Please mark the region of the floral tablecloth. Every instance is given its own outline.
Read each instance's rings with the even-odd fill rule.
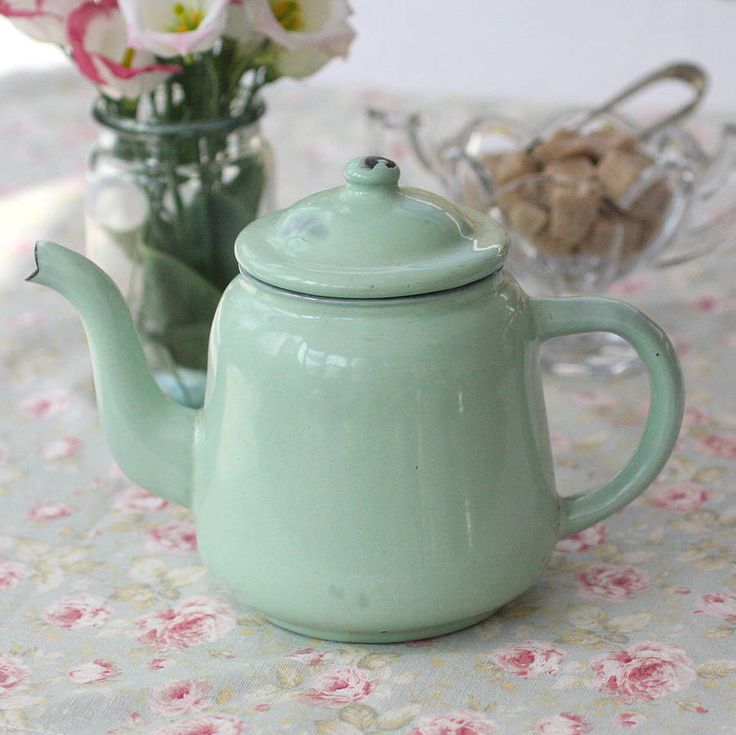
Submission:
[[[251,610],[235,605],[215,586],[200,561],[191,514],[132,486],[114,467],[98,425],[85,340],[77,317],[56,293],[21,282],[32,268],[31,245],[39,237],[80,244],[83,158],[95,132],[86,118],[91,93],[69,76],[6,78],[0,84],[0,407],[0,732],[52,735],[236,735],[240,733],[412,733],[426,735],[512,733],[736,733],[736,343],[736,256],[718,256],[665,272],[636,275],[617,288],[618,294],[644,308],[674,336],[689,388],[686,419],[675,454],[653,487],[631,506],[602,524],[560,542],[543,578],[532,589],[484,623],[452,636],[406,644],[350,645],[311,640],[270,626]],[[545,379],[559,486],[567,494],[597,484],[621,466],[638,441],[647,405],[647,378],[638,375],[611,380]],[[338,182],[343,161],[366,150],[361,110],[371,94],[290,88],[277,91],[267,125],[280,159],[279,186],[282,202]],[[467,114],[472,105],[460,102],[453,108]]]

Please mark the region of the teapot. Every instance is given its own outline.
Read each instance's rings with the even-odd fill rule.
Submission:
[[[278,626],[314,637],[351,642],[390,642],[425,638],[462,629],[484,619],[531,586],[542,574],[557,540],[592,525],[636,499],[659,473],[676,441],[683,411],[683,383],[676,353],[664,332],[636,308],[604,297],[529,298],[504,267],[509,239],[500,225],[486,216],[419,189],[399,187],[399,167],[387,158],[366,157],[347,164],[344,186],[308,196],[291,207],[256,219],[241,232],[234,247],[241,271],[224,292],[211,328],[205,401],[200,411],[175,404],[159,390],[148,368],[123,298],[103,271],[82,256],[50,241],[36,244],[36,271],[27,279],[56,289],[80,311],[88,337],[102,427],[122,472],[143,488],[194,510],[200,554],[214,578],[239,601],[249,605]],[[584,495],[562,498],[556,490],[539,363],[539,344],[552,337],[596,330],[612,331],[632,343],[649,372],[652,403],[641,443],[625,467],[612,480]]]

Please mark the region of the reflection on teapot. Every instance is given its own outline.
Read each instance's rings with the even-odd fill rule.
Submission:
[[[540,577],[557,539],[592,525],[632,501],[654,480],[672,450],[682,418],[683,386],[677,358],[667,336],[641,312],[622,303],[599,298],[537,299],[528,297],[504,267],[508,236],[494,220],[425,191],[398,187],[399,167],[387,159],[371,157],[352,161],[345,170],[346,186],[314,195],[253,222],[238,237],[235,248],[241,271],[222,296],[211,330],[205,403],[199,412],[176,404],[162,394],[150,374],[123,299],[107,275],[85,258],[51,242],[36,245],[37,269],[28,279],[59,291],[80,311],[89,340],[101,422],[117,462],[128,477],[150,491],[194,510],[200,554],[212,575],[236,597],[278,625],[307,635],[346,641],[386,642],[428,637],[472,625],[524,591]],[[539,344],[553,336],[601,329],[613,331],[630,341],[651,373],[651,408],[641,443],[627,465],[608,483],[580,497],[562,498],[556,491],[539,366]]]

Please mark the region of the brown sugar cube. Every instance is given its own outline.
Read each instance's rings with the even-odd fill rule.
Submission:
[[[504,188],[498,194],[494,203],[502,209],[506,217],[511,207],[520,202],[528,202],[544,209],[546,208],[546,188],[549,184],[542,177],[532,177]]]
[[[552,207],[560,191],[577,191],[581,195],[591,195],[595,194],[601,200],[605,193],[602,185],[596,177],[563,181],[559,179],[544,179],[544,177],[540,177],[539,189],[540,187],[539,203],[548,208]]]
[[[482,159],[482,163],[491,174],[496,183],[501,186],[508,182],[525,175],[531,174],[537,172],[537,166],[534,160],[524,150],[519,150],[506,153],[491,154],[486,156]]]
[[[533,203],[526,200],[520,200],[509,206],[507,215],[510,225],[518,232],[528,237],[535,235],[545,228],[548,220],[548,214],[545,209]]]
[[[595,167],[589,158],[582,155],[578,155],[562,159],[551,161],[544,168],[543,173],[575,179],[586,179],[592,177],[595,173]]]
[[[615,217],[607,215],[602,215],[595,223],[587,243],[587,249],[590,255],[603,255],[612,254],[617,245],[617,239],[619,236],[623,237],[623,230],[621,226],[617,225]]]
[[[644,232],[642,223],[635,219],[614,213],[604,213],[598,218],[586,243],[589,254],[625,257],[643,248],[646,243],[643,238]]]
[[[643,154],[617,150],[611,150],[603,157],[597,168],[598,176],[604,187],[608,196],[615,201],[624,195],[645,169],[651,164],[651,160]]]
[[[535,248],[548,255],[557,256],[569,256],[571,253],[571,245],[565,243],[551,236],[548,230],[544,230],[538,233],[532,238],[532,242]]]
[[[645,248],[648,242],[645,237],[644,224],[640,221],[633,218],[623,217],[621,219],[624,231],[624,236],[623,255],[628,256]]]
[[[639,250],[643,250],[651,245],[654,240],[659,234],[663,223],[663,218],[655,219],[647,220],[642,222],[642,232]]]
[[[508,211],[516,204],[525,200],[524,194],[515,188],[513,188],[507,191],[502,191],[498,196],[495,202],[507,215]]]
[[[559,185],[553,187],[550,193],[550,203],[551,207],[549,232],[551,237],[569,245],[577,244],[587,235],[598,216],[598,212],[602,197],[600,188],[593,183],[579,182],[574,185],[565,186]]]
[[[465,206],[481,211],[486,211],[488,204],[488,194],[485,189],[480,183],[477,175],[468,171],[467,169],[461,169],[459,176],[459,183],[462,194],[462,200]]]
[[[556,131],[550,138],[539,143],[533,150],[532,157],[542,164],[546,164],[551,161],[580,155],[591,157],[595,154],[595,150],[590,144],[585,136],[573,130],[562,129]]]
[[[636,218],[646,220],[660,220],[666,213],[672,198],[672,192],[666,181],[660,180],[656,182],[637,198],[632,205],[628,208],[628,212]]]
[[[598,129],[586,134],[586,141],[594,152],[594,157],[597,159],[603,158],[610,150],[622,150],[628,152],[635,152],[636,148],[636,143],[634,138],[627,133],[613,126]]]

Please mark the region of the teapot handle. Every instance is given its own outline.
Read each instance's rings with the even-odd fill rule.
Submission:
[[[643,435],[637,448],[630,460],[611,480],[591,491],[574,497],[562,498],[559,536],[563,537],[587,528],[630,503],[644,491],[656,477],[671,454],[679,433],[684,407],[684,388],[681,370],[674,347],[662,329],[636,308],[618,301],[596,297],[530,299],[537,337],[542,341],[554,337],[596,331],[610,332],[627,340],[637,352],[649,373],[651,398],[649,412]]]

